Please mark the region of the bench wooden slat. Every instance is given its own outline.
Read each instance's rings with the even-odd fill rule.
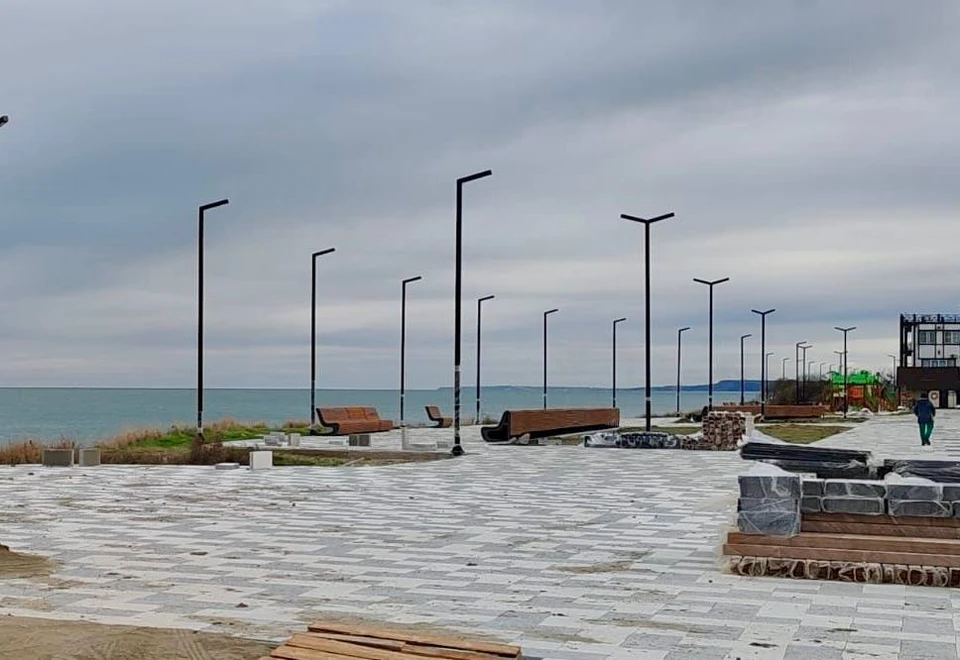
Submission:
[[[342,435],[379,432],[391,430],[394,426],[393,421],[380,418],[375,408],[369,407],[336,407],[324,408],[318,407],[316,410],[320,423],[324,426],[332,429],[332,435]]]
[[[578,409],[565,409],[519,410],[509,410],[504,412],[498,425],[491,427],[481,427],[483,439],[489,442],[502,442],[528,435],[532,438],[538,438],[577,432],[619,427],[619,409],[614,408]]]
[[[428,405],[425,408],[428,419],[436,423],[436,428],[446,428],[452,426],[452,418],[444,417],[443,416],[438,406]]]

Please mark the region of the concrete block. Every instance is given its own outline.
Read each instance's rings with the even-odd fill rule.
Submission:
[[[887,486],[887,500],[894,500],[923,501],[938,501],[942,499],[943,491],[943,485],[937,484],[889,483]]]
[[[960,502],[960,484],[942,484],[942,501],[949,502]]]
[[[235,462],[222,462],[214,465],[215,470],[232,470],[239,469],[240,464]]]
[[[808,497],[806,496],[801,499],[801,513],[819,513],[822,511],[821,500],[819,497]]]
[[[79,465],[83,467],[98,466],[101,464],[101,453],[99,448],[81,448],[79,451]]]
[[[333,446],[338,446],[343,447],[347,446],[347,439],[342,437],[331,437],[326,440],[326,444]]]
[[[353,434],[349,436],[349,446],[354,447],[370,447],[370,434]]]
[[[273,452],[268,450],[266,451],[251,451],[249,454],[249,465],[251,470],[270,469],[273,465]]]
[[[300,447],[301,441],[301,434],[297,433],[291,433],[287,436],[289,447]]]
[[[788,513],[799,511],[800,503],[799,498],[747,498],[741,497],[738,501],[738,511],[765,512]]]
[[[49,467],[73,467],[74,452],[73,449],[43,449],[42,454],[42,465]]]
[[[739,477],[740,494],[741,498],[799,498],[801,494],[801,479],[795,475],[774,476],[770,475],[743,475]]]
[[[801,480],[801,488],[802,496],[807,497],[822,497],[824,494],[824,480],[814,478],[810,479],[805,478]]]
[[[799,535],[801,526],[801,517],[799,509],[794,513],[784,513],[753,511],[742,511],[738,513],[738,529],[745,534],[757,534],[790,537]]]
[[[873,515],[880,515],[886,512],[885,500],[881,498],[849,497],[832,497],[828,496],[821,499],[821,504],[823,512],[828,513],[843,513]]]
[[[280,446],[281,442],[279,438],[273,435],[269,435],[263,438],[263,444],[266,446]]]
[[[920,501],[898,500],[887,500],[888,514],[895,517],[950,517],[952,513],[952,504],[939,501],[934,501],[926,500]]]
[[[849,498],[865,498],[869,499],[886,497],[887,491],[885,482],[865,480],[829,479],[825,481],[824,490],[824,495],[828,497]]]

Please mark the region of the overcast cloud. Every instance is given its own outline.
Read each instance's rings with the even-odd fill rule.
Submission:
[[[321,384],[326,387],[394,387],[397,381],[400,279],[423,275],[409,290],[407,387],[447,386],[452,378],[455,177],[491,167],[495,176],[469,185],[465,193],[464,362],[473,364],[476,296],[497,295],[484,309],[485,382],[508,384],[539,383],[542,310],[560,307],[551,320],[551,381],[560,385],[606,385],[609,380],[610,322],[621,315],[621,386],[639,385],[643,377],[643,229],[618,215],[678,214],[653,228],[653,379],[664,384],[674,380],[676,328],[685,325],[684,380],[706,382],[707,290],[691,278],[732,278],[716,289],[716,377],[739,377],[739,335],[760,332],[751,308],[776,308],[767,325],[774,374],[799,340],[814,343],[807,359],[831,363],[842,344],[834,325],[851,325],[850,366],[887,369],[896,350],[899,312],[956,312],[959,305],[957,251],[960,246],[960,78],[960,9],[955,1],[754,2],[274,0],[134,3],[120,0],[7,0],[0,15],[0,113],[12,118],[0,132],[0,385],[191,386],[195,369],[196,205],[227,196],[232,204],[207,216],[207,384],[212,387],[304,387],[308,385],[310,252],[335,245],[319,267]],[[759,377],[759,341],[750,339],[748,376]]]

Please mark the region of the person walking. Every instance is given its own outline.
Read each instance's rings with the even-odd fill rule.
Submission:
[[[934,426],[934,420],[936,413],[936,409],[928,397],[928,395],[925,391],[916,402],[913,408],[913,411],[917,418],[922,446],[930,446],[930,438],[932,434]]]

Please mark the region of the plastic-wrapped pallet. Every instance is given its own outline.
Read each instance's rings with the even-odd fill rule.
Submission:
[[[739,477],[740,496],[738,502],[738,529],[743,533],[791,537],[799,534],[801,526],[801,499],[802,493],[800,477],[768,464],[758,463],[745,475]]]

